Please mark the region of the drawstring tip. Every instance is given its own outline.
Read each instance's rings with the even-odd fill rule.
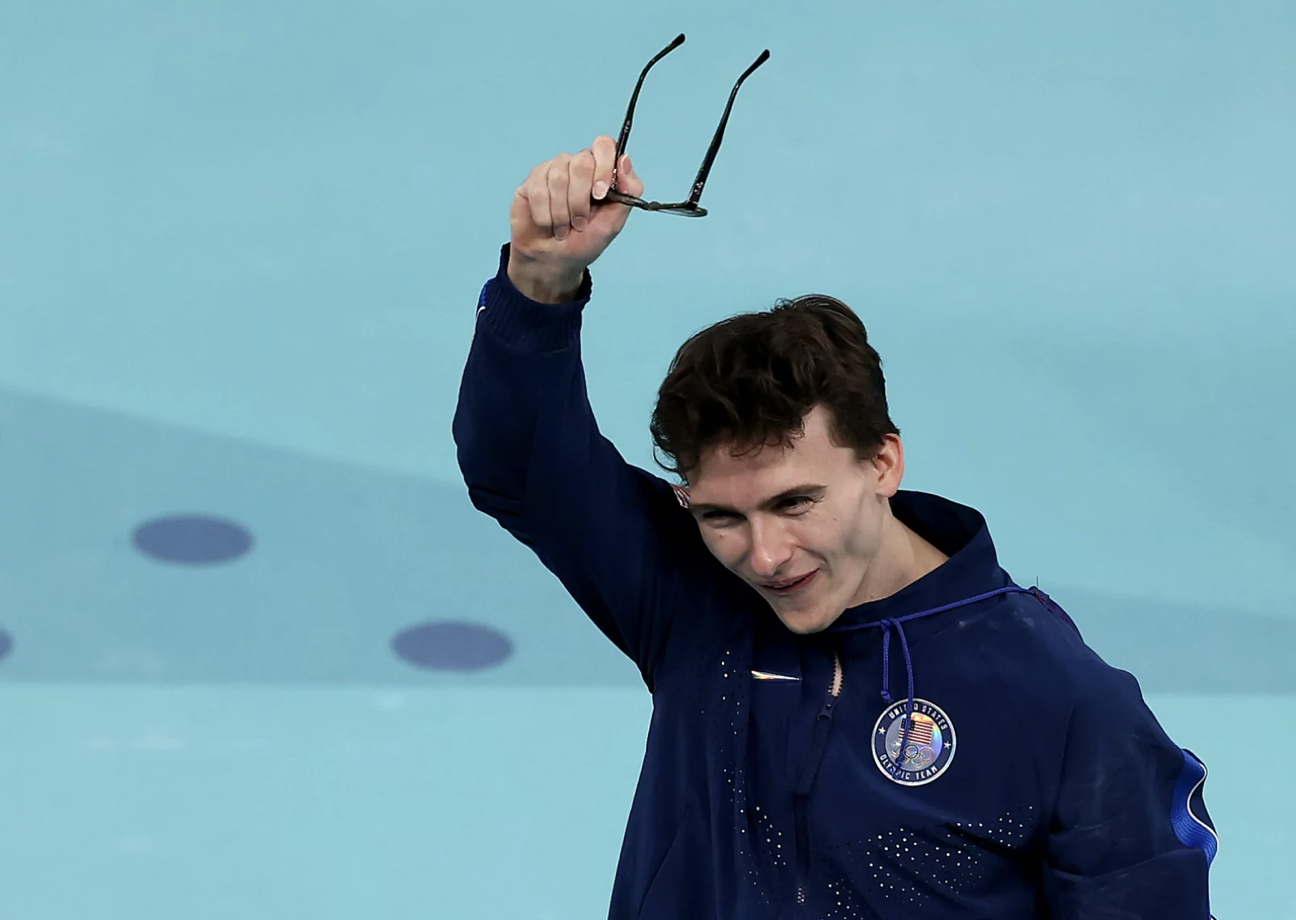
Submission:
[[[893,702],[893,698],[889,691],[883,689],[881,696],[884,702],[889,705]]]

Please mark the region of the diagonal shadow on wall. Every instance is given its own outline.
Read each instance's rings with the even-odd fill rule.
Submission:
[[[0,681],[559,686],[635,686],[640,675],[589,622],[531,554],[469,504],[464,486],[402,476],[24,395],[0,392],[0,627],[13,641],[0,664]],[[1296,671],[1287,660],[1296,643],[1296,620],[1044,585],[1076,620],[1089,643],[1113,664],[1133,671],[1149,692],[1296,693]],[[176,565],[145,556],[131,543],[134,530],[149,519],[196,512],[232,520],[252,534],[251,551],[219,565]],[[508,638],[513,652],[500,664],[472,672],[441,672],[414,667],[393,653],[392,638],[413,626],[446,621],[481,625]]]

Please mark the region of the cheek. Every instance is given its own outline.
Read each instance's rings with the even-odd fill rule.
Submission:
[[[705,527],[700,527],[700,531],[703,541],[713,556],[728,568],[733,568],[739,560],[740,556],[737,546],[738,541],[734,540],[731,533],[713,530]]]
[[[881,535],[881,516],[872,512],[868,504],[864,503],[860,507],[856,518],[849,530],[849,545],[853,553],[864,558],[870,558],[875,554],[880,543]]]
[[[866,501],[853,502],[847,507],[833,509],[831,515],[825,519],[825,529],[831,531],[833,544],[846,556],[854,558],[869,558],[874,554],[879,538],[879,521]]]

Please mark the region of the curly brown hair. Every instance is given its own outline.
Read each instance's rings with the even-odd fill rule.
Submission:
[[[829,409],[834,443],[854,449],[861,460],[874,458],[886,435],[900,433],[889,417],[880,357],[868,341],[864,324],[846,304],[830,296],[814,294],[776,301],[770,310],[736,315],[712,325],[692,336],[680,347],[661,386],[650,425],[656,451],[670,462],[656,461],[664,469],[682,478],[696,469],[703,451],[719,443],[729,443],[738,454],[776,445],[790,446],[792,438],[802,433],[805,416],[818,404]]]

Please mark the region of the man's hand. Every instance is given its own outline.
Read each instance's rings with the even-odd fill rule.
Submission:
[[[511,242],[508,275],[520,292],[533,300],[556,303],[571,299],[579,288],[586,268],[595,261],[622,230],[632,208],[603,200],[612,180],[616,141],[602,134],[587,148],[574,155],[564,153],[535,167],[525,182],[515,192],[511,212]],[[619,192],[642,197],[644,185],[633,171],[629,156],[624,154],[617,170]]]

